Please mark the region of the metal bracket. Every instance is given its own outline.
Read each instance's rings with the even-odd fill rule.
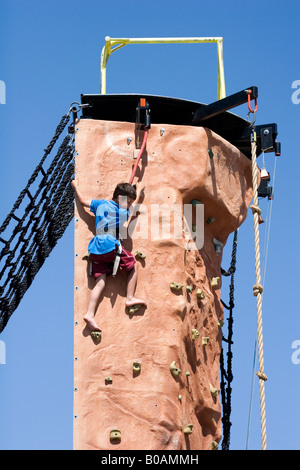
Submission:
[[[210,118],[247,102],[250,93],[251,99],[257,99],[258,95],[258,88],[255,86],[253,86],[248,88],[227,97],[219,100],[208,105],[200,108],[196,109],[192,122],[196,124],[202,121]]]
[[[149,130],[151,126],[150,115],[150,109],[148,101],[144,98],[140,98],[138,102],[138,105],[136,109],[136,120],[135,139],[136,149],[141,149],[142,139],[140,131],[143,131],[146,126]]]
[[[277,124],[276,123],[257,125],[253,127],[249,127],[245,129],[241,137],[241,140],[249,140],[253,129],[256,133],[257,145],[257,156],[262,152],[266,153],[275,152],[276,157],[281,155],[281,143],[276,141],[277,135],[278,134],[277,129]]]

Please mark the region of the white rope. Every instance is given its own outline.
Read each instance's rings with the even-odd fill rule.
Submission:
[[[267,445],[266,440],[266,424],[265,401],[265,391],[264,384],[267,378],[264,372],[263,345],[262,318],[262,296],[263,288],[261,284],[260,259],[259,234],[259,216],[262,212],[258,206],[258,193],[257,176],[256,153],[257,146],[256,143],[256,134],[254,131],[251,143],[252,171],[253,193],[253,205],[251,206],[254,218],[254,230],[255,252],[255,261],[256,283],[253,287],[253,295],[256,296],[257,302],[257,329],[258,347],[259,369],[256,375],[259,377],[260,391],[260,401],[261,423],[262,449],[265,450]]]
[[[263,254],[263,265],[262,274],[263,280],[262,285],[264,289],[265,284],[265,280],[267,268],[267,259],[269,247],[270,230],[271,224],[271,220],[273,204],[273,197],[268,204],[267,211],[265,231],[264,237]],[[250,435],[251,420],[253,399],[254,387],[254,383],[255,373],[257,361],[257,333],[256,335],[254,348],[253,361],[253,368],[251,384],[250,400],[249,409],[248,422],[247,431],[246,446],[246,450],[248,450]],[[274,195],[275,186],[276,166],[277,158],[275,157],[272,180],[273,186],[273,193]],[[262,302],[263,300],[263,294],[262,296]]]

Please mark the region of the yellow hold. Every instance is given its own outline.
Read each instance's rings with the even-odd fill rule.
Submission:
[[[184,434],[192,434],[193,426],[193,424],[187,424],[184,428],[183,430]]]
[[[121,431],[117,429],[114,429],[110,431],[110,440],[112,441],[116,440],[120,440],[121,438]]]
[[[216,397],[218,394],[218,389],[214,387],[210,384],[210,392],[213,397]]]
[[[199,299],[203,300],[205,297],[205,295],[203,291],[199,288],[200,289],[198,289],[196,294]]]
[[[174,290],[179,291],[184,287],[182,284],[176,282],[172,282],[170,285],[170,288]]]
[[[138,304],[131,306],[129,309],[129,314],[131,315],[135,313],[139,310],[142,305],[143,304]]]
[[[192,329],[192,340],[194,340],[198,338],[199,336],[199,331],[196,329]]]
[[[218,446],[219,447],[217,442],[216,441],[212,441],[211,445],[211,449],[214,450],[218,450]]]
[[[91,336],[95,343],[99,343],[101,339],[101,332],[99,331],[92,331],[91,334]]]
[[[170,370],[172,375],[175,377],[179,376],[181,374],[181,370],[180,369],[176,367],[175,362],[174,360],[170,365]]]
[[[134,362],[133,363],[133,372],[140,372],[141,370],[141,362],[137,361],[136,361]]]
[[[220,277],[212,277],[211,282],[211,286],[213,287],[217,287],[218,285],[218,283],[220,279]]]

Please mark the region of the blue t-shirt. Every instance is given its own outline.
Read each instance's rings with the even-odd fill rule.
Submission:
[[[90,211],[94,213],[96,217],[95,221],[96,231],[96,236],[89,242],[88,249],[89,254],[102,254],[107,253],[115,249],[115,246],[121,244],[118,240],[119,234],[119,228],[129,217],[129,210],[124,208],[120,208],[118,204],[111,200],[109,201],[103,199],[99,200],[91,200]]]

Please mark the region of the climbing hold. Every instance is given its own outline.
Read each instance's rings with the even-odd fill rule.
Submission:
[[[186,373],[186,376],[190,376],[190,372],[188,370]]]
[[[138,304],[131,306],[129,309],[129,315],[131,315],[135,313],[141,308],[142,304]]]
[[[212,150],[210,149],[208,149],[208,153],[210,158],[213,158],[214,154]]]
[[[198,289],[196,294],[199,299],[203,300],[205,297],[205,295],[203,291],[199,288],[200,289]]]
[[[218,389],[214,387],[210,384],[210,392],[213,397],[216,397],[218,394]]]
[[[224,246],[222,242],[221,242],[215,238],[212,239],[212,240],[214,244],[214,246],[217,256],[222,252],[223,246]]]
[[[195,199],[194,198],[191,202],[192,206],[194,206],[198,204],[202,204],[201,203],[199,200]]]
[[[206,346],[209,342],[209,337],[202,337],[202,346]]]
[[[208,218],[206,222],[207,224],[211,224],[216,220],[215,217],[211,217],[209,218]]]
[[[182,284],[176,282],[172,282],[170,285],[170,288],[174,290],[179,291],[184,287]]]
[[[214,450],[218,450],[218,446],[219,447],[217,442],[216,441],[212,441],[211,445],[211,449]]]
[[[224,323],[224,321],[222,320],[218,320],[218,327],[223,327]]]
[[[93,340],[96,344],[100,342],[101,338],[101,332],[99,331],[92,331],[91,334],[91,336]]]
[[[188,285],[186,287],[186,291],[189,293],[191,293],[193,289],[193,287]]]
[[[136,373],[141,371],[141,362],[137,361],[136,361],[134,362],[133,363],[133,372]]]
[[[181,403],[182,401],[182,395],[178,395],[178,398]]]
[[[179,376],[181,374],[181,370],[180,369],[176,367],[175,362],[174,360],[170,365],[170,370],[172,375],[175,377]]]
[[[212,277],[211,282],[211,286],[214,287],[218,286],[218,282],[220,279],[220,277]]]
[[[111,384],[112,382],[112,378],[108,376],[108,377],[105,378],[105,383],[107,384]]]
[[[114,429],[110,431],[110,440],[113,441],[117,441],[121,440],[121,431],[117,429]]]
[[[87,252],[83,255],[82,260],[87,260],[88,262],[89,258],[89,253]]]
[[[192,434],[193,426],[193,424],[187,424],[184,428],[183,430],[184,434]]]
[[[192,340],[194,340],[198,338],[199,336],[199,331],[196,329],[192,329]]]
[[[144,252],[138,251],[135,253],[135,257],[138,258],[144,259],[146,258],[146,254],[142,253]]]

